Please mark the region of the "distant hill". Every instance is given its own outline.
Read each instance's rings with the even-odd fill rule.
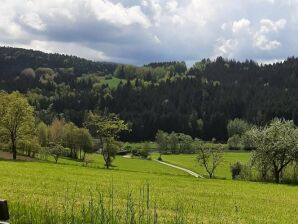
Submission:
[[[36,69],[40,67],[47,68],[55,69],[62,68],[73,68],[73,75],[80,75],[84,73],[114,74],[113,73],[116,68],[117,64],[116,63],[104,62],[96,62],[73,56],[61,54],[44,53],[44,52],[19,48],[5,47],[0,47],[0,78],[7,79],[18,76],[23,69],[28,68]]]
[[[168,132],[175,132],[188,134],[194,137],[210,140],[214,138],[220,141],[224,141],[228,139],[227,126],[228,121],[238,117],[254,124],[263,125],[275,117],[282,117],[286,119],[292,119],[298,126],[298,58],[292,57],[278,63],[267,65],[261,65],[251,60],[243,61],[228,60],[220,57],[214,60],[206,59],[197,62],[188,70],[184,62],[154,62],[143,66],[139,66],[102,62],[95,62],[77,57],[58,54],[49,54],[37,51],[15,48],[1,47],[0,52],[0,89],[9,92],[18,90],[26,95],[30,103],[34,108],[39,119],[49,124],[56,116],[63,117],[67,121],[71,121],[81,127],[88,111],[104,111],[116,113],[130,125],[132,131],[120,137],[124,140],[135,141],[153,140],[158,129]]]

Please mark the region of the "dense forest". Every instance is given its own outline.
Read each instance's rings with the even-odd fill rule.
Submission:
[[[194,64],[191,68],[187,68],[185,62],[156,62],[141,66],[127,65],[104,62],[94,62],[76,57],[57,54],[48,54],[37,51],[16,48],[0,47],[0,89],[9,92],[16,90],[26,94],[31,105],[35,107],[38,118],[48,124],[56,117],[71,121],[81,128],[89,111],[104,111],[116,113],[129,124],[131,131],[121,136],[122,140],[137,141],[154,139],[156,133],[158,129],[168,132],[175,131],[208,140],[214,138],[219,141],[226,140],[228,136],[227,129],[227,121],[237,118],[241,118],[251,123],[261,125],[266,123],[275,117],[283,117],[287,119],[292,119],[298,125],[298,58],[289,58],[283,62],[267,65],[260,65],[253,61],[241,61],[227,60],[221,57],[214,60],[205,59]]]

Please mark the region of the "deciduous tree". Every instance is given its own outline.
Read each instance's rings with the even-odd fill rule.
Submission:
[[[253,162],[260,170],[263,178],[265,178],[270,170],[274,177],[275,182],[278,183],[281,181],[283,172],[286,167],[293,162],[297,161],[298,149],[298,130],[294,125],[293,121],[288,121],[280,119],[274,119],[270,124],[262,128],[256,128],[251,131],[250,135],[256,147],[253,158]]]
[[[10,94],[1,93],[0,100],[0,115],[1,113],[0,122],[0,136],[10,143],[12,148],[13,158],[15,160],[17,156],[17,145],[19,141],[25,138],[29,138],[31,136],[35,134],[34,120],[33,112],[33,108],[29,104],[26,98],[17,92],[14,92]]]
[[[87,128],[93,132],[95,131],[96,135],[100,140],[102,148],[101,150],[105,163],[106,168],[110,167],[112,163],[112,160],[115,156],[115,151],[118,149],[116,140],[121,132],[128,131],[128,127],[126,123],[122,120],[115,114],[97,114],[90,112],[89,113],[87,119],[85,123],[86,128]]]
[[[198,155],[197,159],[199,163],[203,166],[209,175],[210,178],[213,178],[214,176],[215,171],[218,166],[222,161],[223,155],[223,147],[221,146],[216,146],[213,144],[207,144],[205,145],[201,144],[198,149]]]

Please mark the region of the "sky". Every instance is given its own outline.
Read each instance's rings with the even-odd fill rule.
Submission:
[[[219,56],[231,59],[241,60],[250,59],[264,63],[269,63],[285,59],[290,56],[297,56],[298,48],[298,0],[125,0],[121,1],[117,0],[0,0],[0,45],[27,48],[53,53],[71,54],[96,61],[109,61],[142,65],[149,62],[178,60],[190,63],[206,58],[214,59]]]

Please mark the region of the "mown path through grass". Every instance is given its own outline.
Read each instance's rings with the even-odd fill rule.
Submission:
[[[168,163],[154,159],[154,161],[158,162],[158,163],[172,167],[183,171],[197,178],[204,178],[203,176],[190,170],[184,168]]]

